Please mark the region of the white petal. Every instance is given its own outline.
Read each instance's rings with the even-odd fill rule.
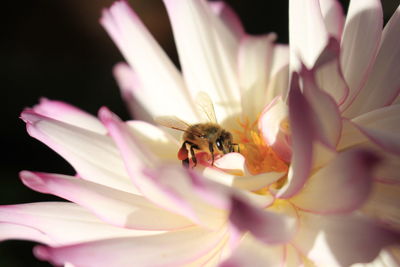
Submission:
[[[238,61],[239,81],[242,92],[242,113],[251,121],[255,121],[257,117],[264,107],[266,103],[266,92],[271,66],[273,47],[273,43],[276,37],[275,33],[259,37],[247,36],[243,38],[240,44]]]
[[[197,115],[192,107],[191,99],[187,92],[181,76],[179,72],[145,27],[136,14],[133,12],[125,1],[118,1],[111,6],[109,10],[104,10],[101,20],[102,24],[111,36],[137,75],[142,87],[134,91],[135,96],[152,116],[171,115],[178,116],[189,122],[194,122],[198,121]]]
[[[67,199],[80,205],[90,210],[103,220],[116,226],[140,230],[167,230],[184,228],[192,225],[192,223],[180,216],[168,212],[156,206],[143,197],[121,191],[73,177],[63,175],[40,173],[34,173],[25,171],[21,173],[21,178],[26,186],[43,193],[52,194]],[[153,220],[157,217],[162,217],[162,220]]]
[[[383,24],[383,19],[381,1],[375,0],[353,1],[350,4],[344,28],[341,46],[341,65],[345,79],[350,89],[349,95],[342,109],[348,108],[350,104],[353,106],[352,102],[358,93],[365,84],[367,78],[375,61],[376,54],[378,50]],[[352,107],[344,113],[348,117],[352,117],[360,112],[356,107]]]
[[[137,193],[127,174],[126,170],[118,151],[112,141],[108,136],[103,135],[52,119],[38,114],[31,110],[25,110],[21,116],[27,124],[27,129],[30,135],[46,144],[67,160],[75,169],[81,178],[124,191],[133,193]]]
[[[85,209],[73,203],[63,202],[42,202],[37,203],[14,205],[0,206],[0,214],[1,218],[0,229],[0,240],[11,239],[26,239],[43,243],[52,246],[66,245],[109,238],[136,236],[156,234],[160,232],[154,231],[141,231],[119,228],[103,222]]]
[[[290,57],[291,70],[300,70],[300,59],[309,69],[312,68],[317,58],[326,45],[328,39],[328,35],[322,15],[320,6],[318,0],[289,0],[289,29]]]
[[[400,131],[400,105],[391,105],[393,106],[384,107],[367,113],[353,119],[352,121],[357,128],[371,140],[371,141],[380,146],[385,150],[400,155],[400,137],[399,139]]]
[[[199,92],[204,91],[210,96],[214,104],[217,117],[219,123],[224,123],[224,120],[231,116],[235,116],[240,111],[239,107],[240,94],[237,80],[236,61],[237,49],[238,44],[235,38],[229,35],[222,21],[216,16],[211,11],[204,1],[188,0],[164,0],[171,22],[182,68],[185,80],[190,90],[191,95],[195,98]]]
[[[117,238],[84,243],[74,245],[57,247],[53,248],[49,247],[36,247],[35,252],[36,256],[44,260],[48,260],[54,264],[58,265],[69,262],[77,266],[97,266],[101,267],[116,266],[122,267],[127,266],[180,266],[196,260],[215,248],[220,242],[224,241],[224,237],[225,231],[221,230],[216,232],[207,231],[199,228],[193,228],[187,230],[172,232],[145,237],[135,237]]]
[[[332,35],[339,40],[341,39],[344,23],[344,18],[343,9],[340,2],[337,0],[319,0],[321,11],[325,24],[326,27],[329,34]]]

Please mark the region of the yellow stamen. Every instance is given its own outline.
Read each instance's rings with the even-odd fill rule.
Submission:
[[[272,149],[265,142],[257,128],[256,130],[257,120],[253,123],[249,123],[248,119],[245,119],[244,123],[239,121],[239,125],[242,127],[242,131],[235,131],[239,139],[240,146],[240,150],[241,154],[245,157],[246,161],[246,166],[249,171],[252,175],[256,175],[261,173],[270,172],[286,172],[288,168],[287,164],[280,159]]]

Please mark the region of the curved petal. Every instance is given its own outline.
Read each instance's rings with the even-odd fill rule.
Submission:
[[[300,213],[301,227],[294,241],[294,245],[318,266],[349,266],[352,264],[362,262],[370,262],[378,255],[382,248],[399,242],[400,238],[399,234],[383,227],[368,219],[358,216],[353,215],[345,216],[327,216],[313,215],[309,213]]]
[[[264,210],[253,206],[237,197],[233,196],[229,218],[230,223],[241,232],[248,231],[258,239],[263,242],[269,245],[274,245],[286,243],[291,239],[295,232],[297,227],[295,227],[297,220],[291,217]]]
[[[224,120],[237,114],[239,111],[240,90],[239,92],[237,73],[235,68],[238,45],[237,41],[233,35],[228,31],[226,31],[224,23],[213,13],[205,1],[189,0],[164,0],[165,5],[170,18],[182,68],[185,80],[194,99],[202,91],[207,93],[213,101],[218,121],[224,124]]]
[[[315,136],[314,126],[312,120],[312,111],[309,104],[306,99],[300,91],[297,74],[292,74],[292,82],[291,89],[289,93],[289,117],[292,136],[291,135],[293,153],[291,163],[288,174],[288,182],[277,192],[276,196],[279,198],[289,198],[296,194],[303,186],[307,180],[308,177],[311,170],[313,149],[313,139]]]
[[[316,133],[321,141],[323,143],[334,150],[339,140],[342,128],[342,120],[340,115],[339,110],[335,102],[329,95],[318,88],[315,82],[315,77],[313,72],[303,69],[300,75],[303,81],[303,91],[306,98],[314,114],[314,124],[316,127]]]
[[[350,90],[349,96],[343,106],[343,109],[350,108],[343,113],[350,118],[358,114],[359,110],[349,106],[353,106],[354,99],[365,84],[375,60],[381,38],[383,22],[383,16],[382,12],[381,1],[377,0],[366,0],[364,1],[351,1],[347,15],[342,38],[341,49],[341,65],[343,74]]]
[[[321,11],[325,24],[327,30],[329,34],[335,37],[336,39],[340,40],[341,38],[342,33],[344,24],[344,18],[343,9],[340,2],[337,0],[319,0]]]
[[[400,137],[399,139],[400,131],[400,105],[391,105],[393,106],[384,107],[367,113],[353,119],[352,121],[355,126],[373,142],[383,148],[384,150],[400,155]]]
[[[300,61],[302,61],[309,69],[312,68],[318,57],[326,45],[328,40],[328,35],[322,15],[319,0],[289,0],[289,40],[291,53],[290,58],[291,70],[300,70]]]
[[[291,157],[292,153],[289,135],[289,130],[287,126],[287,121],[289,114],[288,107],[286,103],[284,103],[281,97],[277,97],[266,107],[259,117],[258,126],[266,144],[268,144],[281,159],[286,162],[290,162]]]
[[[56,195],[76,203],[90,210],[104,221],[119,227],[141,230],[167,230],[184,228],[192,225],[192,223],[184,218],[159,208],[143,197],[131,194],[87,181],[64,175],[41,173],[36,173],[24,171],[20,175],[24,184],[34,190],[44,193]],[[153,220],[157,217],[162,217],[164,220]]]
[[[262,243],[258,241],[253,237],[251,235],[247,234],[240,242],[238,246],[232,253],[229,258],[223,261],[218,267],[248,267],[246,266],[259,267],[267,266],[274,267],[279,267],[284,266],[285,258],[285,250],[284,246],[266,246]]]
[[[304,188],[295,196],[290,201],[299,208],[310,212],[323,214],[351,212],[362,206],[369,196],[371,190],[373,177],[371,172],[372,168],[377,162],[377,156],[370,152],[359,150],[355,150],[341,153],[334,160],[311,176]]]
[[[157,234],[157,231],[142,231],[120,228],[104,223],[85,209],[73,203],[65,202],[42,202],[36,203],[14,205],[0,206],[0,240],[13,239],[26,239],[43,243],[52,246],[59,246],[110,238],[139,236]]]
[[[86,130],[90,130],[100,134],[106,134],[106,130],[99,120],[94,116],[78,108],[61,101],[50,100],[46,98],[41,98],[40,103],[36,105],[32,108],[35,113],[69,124],[82,128]]]
[[[139,101],[153,117],[164,115],[178,116],[189,122],[197,122],[198,118],[190,98],[186,89],[182,78],[179,72],[145,27],[138,17],[128,5],[126,1],[117,1],[108,9],[104,10],[100,22],[110,35],[135,72],[142,86],[133,92],[135,96]],[[153,78],[156,72],[157,78]],[[180,102],[180,106],[175,104]]]
[[[133,193],[137,193],[128,176],[118,151],[112,141],[108,136],[103,135],[43,116],[27,108],[20,116],[27,123],[27,130],[30,135],[44,143],[54,150],[69,162],[75,169],[81,178],[124,191]]]
[[[238,62],[239,84],[240,84],[242,97],[241,98],[242,110],[243,114],[246,114],[246,118],[250,121],[255,121],[260,112],[266,104],[266,91],[269,80],[269,75],[271,67],[273,44],[276,38],[276,34],[269,34],[261,37],[246,36],[241,40],[239,49]]]
[[[166,233],[145,237],[130,237],[109,239],[66,246],[56,247],[46,247],[40,246],[35,248],[34,252],[37,257],[43,260],[47,260],[56,265],[60,265],[67,262],[77,266],[118,266],[122,267],[127,266],[178,266],[190,263],[201,257],[213,249],[224,240],[225,231],[221,230],[216,232],[208,231],[198,228],[193,228],[186,230]]]

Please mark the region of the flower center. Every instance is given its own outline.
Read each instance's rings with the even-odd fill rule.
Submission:
[[[273,150],[265,142],[259,131],[256,126],[258,121],[251,123],[246,118],[244,122],[240,121],[238,122],[242,129],[235,132],[239,139],[240,147],[240,153],[245,157],[246,161],[246,166],[248,170],[252,175],[256,175],[261,173],[270,172],[287,172],[288,168],[287,164],[279,158]]]

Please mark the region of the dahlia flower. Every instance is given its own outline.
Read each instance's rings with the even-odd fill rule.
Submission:
[[[0,239],[31,239],[42,244],[33,249],[35,256],[56,265],[79,266],[357,266],[372,262],[373,266],[394,266],[399,264],[400,256],[398,248],[400,238],[399,193],[400,114],[399,97],[400,77],[396,63],[400,61],[400,47],[397,42],[400,31],[400,11],[399,7],[382,32],[382,12],[379,0],[351,1],[346,19],[338,2],[334,0],[291,0],[289,9],[290,25],[290,46],[276,44],[274,34],[254,37],[246,34],[234,12],[225,3],[196,0],[164,0],[172,25],[182,70],[182,75],[171,62],[125,1],[119,1],[104,11],[101,22],[129,63],[119,63],[113,70],[124,97],[139,120],[124,122],[105,107],[101,108],[97,118],[66,103],[44,99],[37,105],[22,112],[21,118],[26,122],[28,133],[60,154],[76,169],[76,176],[23,171],[20,176],[25,185],[37,191],[61,197],[71,202],[49,202],[0,206]],[[182,141],[179,132],[154,124],[161,117],[174,117],[191,124],[205,122],[206,118],[196,101],[199,94],[210,97],[219,125],[233,134],[235,142],[239,143],[240,151],[217,156],[212,163],[208,152],[196,153],[199,163],[196,167],[183,168],[177,157]]]

